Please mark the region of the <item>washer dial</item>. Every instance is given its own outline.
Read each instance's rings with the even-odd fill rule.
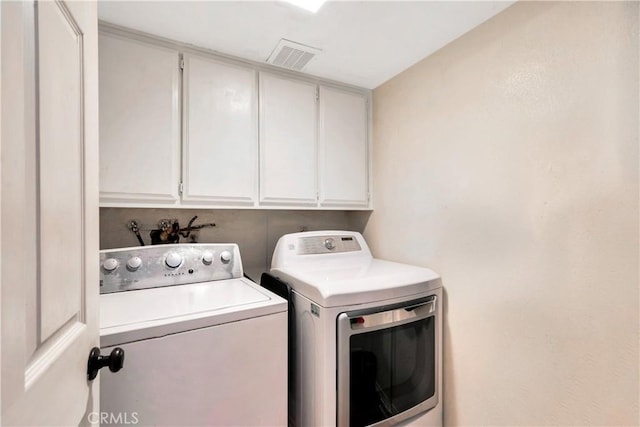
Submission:
[[[232,256],[231,252],[227,251],[223,251],[220,256],[221,261],[226,264],[227,264],[231,261],[232,257]]]
[[[134,256],[134,257],[129,258],[126,264],[128,269],[131,271],[135,271],[139,269],[141,267],[142,263],[142,259],[138,256]]]
[[[212,264],[214,256],[214,254],[210,251],[205,251],[202,256],[202,262],[207,265],[208,265]]]
[[[114,258],[108,258],[103,262],[102,266],[105,271],[110,272],[114,271],[118,266],[118,261]]]
[[[169,267],[174,269],[180,266],[183,260],[182,256],[179,253],[175,252],[169,252],[166,256],[165,260],[165,264]]]

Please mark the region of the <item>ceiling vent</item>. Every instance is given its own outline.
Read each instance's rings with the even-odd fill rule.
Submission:
[[[301,71],[309,62],[314,57],[321,52],[321,49],[315,48],[285,39],[281,39],[267,60],[268,63],[281,67],[298,71]]]

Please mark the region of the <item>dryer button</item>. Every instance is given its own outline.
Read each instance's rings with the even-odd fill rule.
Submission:
[[[335,240],[332,238],[328,238],[324,241],[324,245],[326,249],[331,250],[335,249]]]

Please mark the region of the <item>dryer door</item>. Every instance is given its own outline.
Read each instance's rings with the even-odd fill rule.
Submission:
[[[338,319],[338,425],[355,427],[373,425],[391,425],[432,408],[437,404],[436,358],[438,353],[437,320],[437,297],[434,295],[423,299],[411,301],[399,306],[381,307],[376,310],[357,311],[341,314]]]

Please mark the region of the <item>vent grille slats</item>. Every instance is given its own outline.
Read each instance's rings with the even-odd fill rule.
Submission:
[[[322,50],[284,39],[281,39],[267,60],[268,63],[285,68],[300,71]]]
[[[289,57],[294,50],[288,46],[284,46],[279,52],[276,57],[273,61],[273,64],[276,65],[280,66],[286,62],[288,57]]]

